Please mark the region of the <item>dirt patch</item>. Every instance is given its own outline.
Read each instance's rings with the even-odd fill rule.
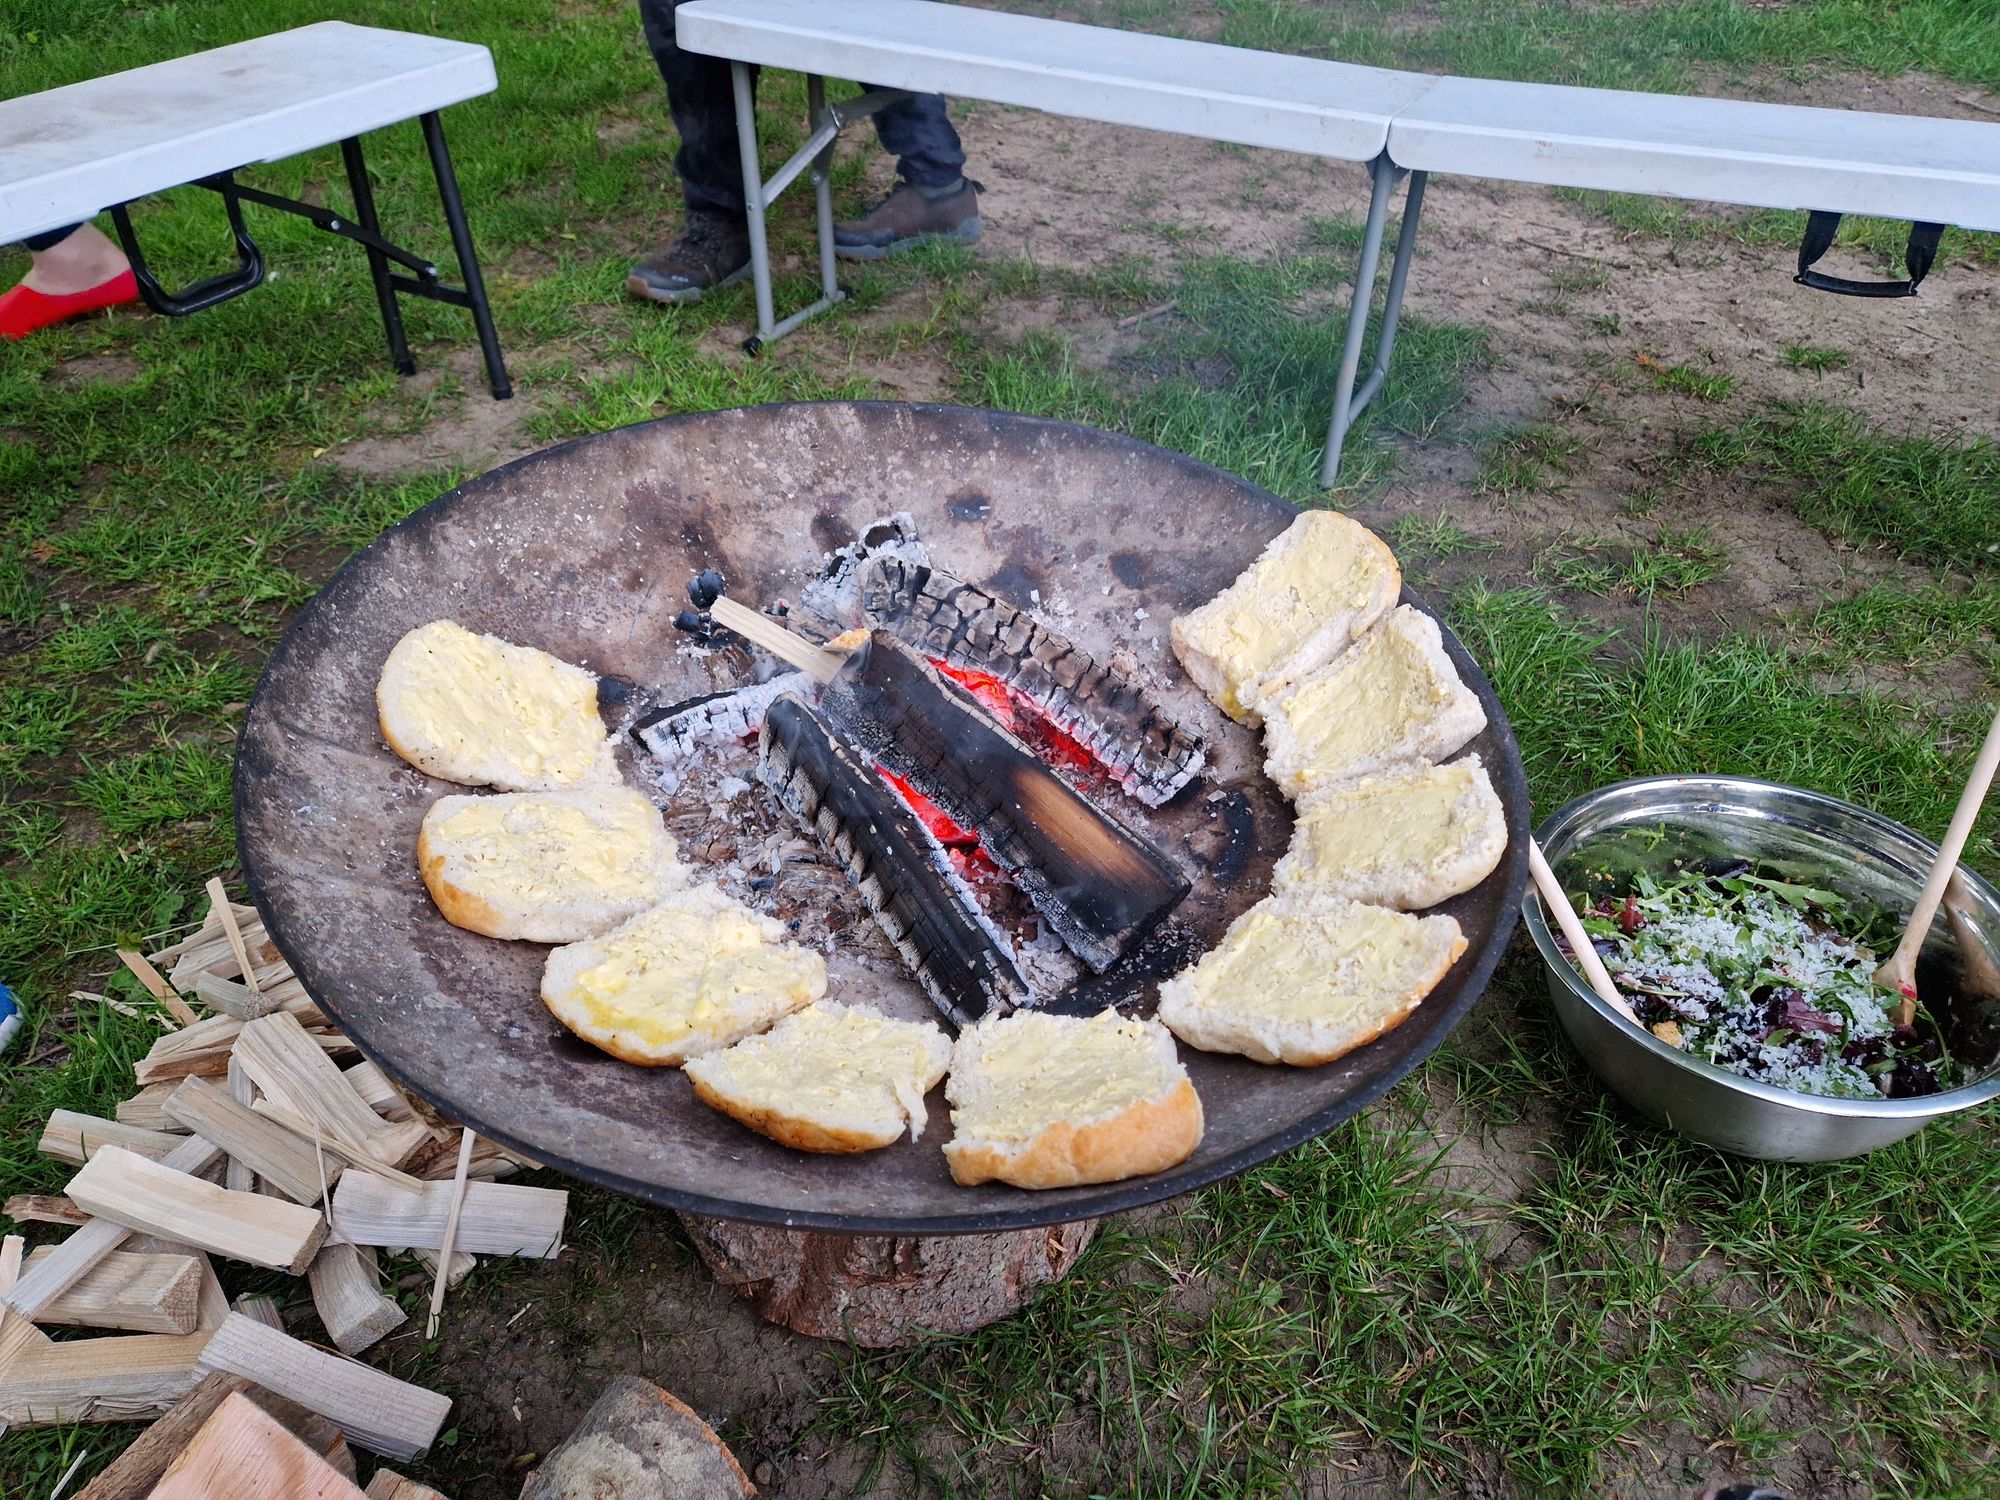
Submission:
[[[543,446],[528,435],[528,424],[542,406],[535,393],[516,386],[514,397],[501,402],[492,398],[478,349],[455,351],[441,362],[421,369],[398,390],[395,407],[363,417],[364,424],[392,428],[409,422],[412,403],[419,403],[420,427],[354,439],[325,451],[324,461],[349,472],[371,478],[395,478],[411,473],[454,469],[477,474]],[[457,383],[459,395],[438,395],[447,374]],[[434,400],[436,409],[422,409]]]
[[[51,371],[49,378],[59,385],[76,386],[95,384],[125,385],[136,381],[144,374],[144,366],[136,359],[126,355],[106,353],[79,356],[58,362]]]

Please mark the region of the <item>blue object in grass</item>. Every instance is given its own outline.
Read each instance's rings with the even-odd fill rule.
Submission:
[[[0,984],[0,1054],[5,1052],[22,1026],[19,1005],[12,991],[5,984]]]

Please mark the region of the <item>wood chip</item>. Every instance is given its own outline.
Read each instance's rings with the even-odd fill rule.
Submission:
[[[381,1289],[375,1249],[346,1243],[329,1243],[322,1248],[308,1272],[314,1304],[330,1340],[345,1354],[356,1355],[408,1321],[400,1306]]]
[[[72,1165],[81,1166],[104,1145],[115,1145],[155,1161],[162,1160],[186,1139],[185,1135],[170,1134],[131,1126],[64,1109],[56,1109],[51,1113],[38,1144],[39,1153]]]
[[[76,1227],[88,1222],[89,1216],[64,1195],[31,1195],[23,1194],[8,1198],[0,1207],[0,1215],[19,1223],[37,1222]]]
[[[233,1161],[277,1188],[284,1196],[299,1204],[317,1204],[322,1194],[322,1162],[311,1141],[232,1098],[203,1079],[192,1077],[182,1080],[166,1109],[190,1130],[221,1147]],[[338,1177],[343,1165],[337,1161],[323,1164],[328,1183]],[[248,1185],[235,1191],[250,1192]]]
[[[230,1393],[163,1474],[148,1500],[347,1500],[362,1500],[361,1490],[241,1393]]]
[[[338,1424],[351,1442],[393,1459],[409,1459],[431,1446],[452,1404],[447,1396],[395,1379],[373,1368],[317,1349],[234,1313],[212,1337],[200,1362],[204,1373],[215,1369],[245,1376],[280,1395],[305,1405]]]
[[[319,1212],[260,1195],[229,1191],[115,1147],[105,1147],[68,1183],[68,1196],[94,1215],[154,1235],[179,1241],[230,1258],[296,1275],[302,1272],[326,1237],[328,1224]]]
[[[146,1333],[187,1334],[197,1329],[202,1267],[187,1254],[144,1254],[121,1250],[111,1252],[39,1312],[37,1320],[46,1325],[85,1327]],[[54,1247],[42,1247],[26,1258],[30,1269],[55,1253]]]
[[[424,1183],[420,1192],[411,1192],[360,1169],[345,1173],[333,1197],[332,1216],[342,1236],[357,1244],[439,1249],[444,1241],[454,1187],[448,1182]],[[559,1251],[566,1218],[567,1191],[471,1181],[466,1187],[456,1232],[455,1247],[468,1253],[550,1258]]]

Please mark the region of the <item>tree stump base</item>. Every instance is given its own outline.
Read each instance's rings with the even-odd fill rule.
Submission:
[[[1095,1236],[1098,1220],[995,1234],[921,1237],[849,1236],[748,1224],[682,1213],[680,1219],[712,1274],[767,1319],[808,1336],[840,1340],[869,1349],[915,1344],[932,1335],[971,1331],[1013,1314],[1040,1288],[1060,1281]]]

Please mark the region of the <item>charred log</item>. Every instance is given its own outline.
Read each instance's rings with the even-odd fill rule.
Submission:
[[[993,674],[1093,754],[1134,798],[1151,808],[1164,804],[1198,774],[1206,762],[1206,744],[1124,674],[1097,661],[1059,633],[985,589],[896,552],[873,555],[859,573],[859,601],[867,624],[888,629],[926,656]]]
[[[760,776],[838,862],[862,896],[880,926],[938,1009],[957,1026],[969,1025],[990,1009],[1024,1004],[1031,996],[1001,935],[984,916],[971,889],[958,874],[945,850],[859,753],[799,698],[786,694],[771,704],[764,719]]]
[[[879,629],[825,690],[821,705],[836,728],[978,835],[983,848],[1028,896],[1059,938],[1093,969],[1102,972],[1145,936],[1189,892],[1190,882],[1166,856],[1095,807],[989,717],[973,698],[891,634]]]
[[[706,747],[733,744],[760,732],[768,706],[780,695],[803,688],[807,680],[798,673],[786,673],[759,684],[707,694],[667,706],[641,718],[630,730],[633,739],[660,763],[655,778],[670,791],[678,782],[682,769]]]

